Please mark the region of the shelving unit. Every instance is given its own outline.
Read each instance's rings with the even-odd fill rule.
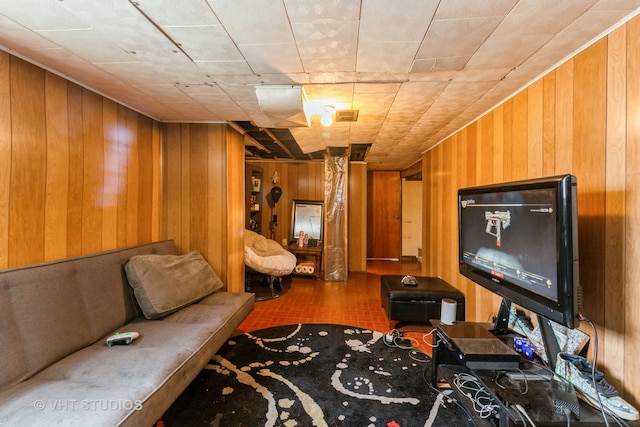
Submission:
[[[255,166],[248,166],[246,172],[246,199],[245,203],[246,215],[245,214],[246,222],[245,227],[257,233],[261,234],[262,224],[262,212],[264,208],[263,185],[263,169]]]
[[[305,264],[313,265],[313,271],[308,273],[307,272],[294,270],[291,274],[304,277],[311,277],[317,279],[321,279],[322,262],[323,248],[321,243],[314,247],[305,246],[301,247],[296,244],[298,243],[294,243],[288,246],[289,251],[296,255],[298,265]]]

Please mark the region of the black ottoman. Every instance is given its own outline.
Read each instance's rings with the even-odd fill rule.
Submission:
[[[415,276],[418,286],[405,286],[400,282],[405,275],[382,275],[381,280],[381,297],[382,305],[389,319],[405,322],[428,323],[430,319],[441,319],[441,301],[445,298],[457,301],[456,314],[456,321],[465,321],[465,298],[462,293],[440,278]]]

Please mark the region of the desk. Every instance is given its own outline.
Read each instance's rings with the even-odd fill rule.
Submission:
[[[304,246],[300,247],[297,243],[295,243],[288,246],[288,250],[294,254],[298,260],[296,265],[305,264],[311,264],[315,267],[312,273],[304,273],[297,268],[291,273],[294,275],[306,277],[312,277],[317,279],[321,278],[323,248],[322,243],[318,243],[318,245],[313,247],[309,246]]]

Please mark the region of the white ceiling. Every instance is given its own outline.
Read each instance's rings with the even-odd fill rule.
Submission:
[[[333,105],[338,109],[359,109],[358,121],[324,128],[314,121],[310,127],[291,127],[291,131],[304,153],[357,144],[373,144],[366,158],[369,169],[400,170],[419,160],[422,153],[506,99],[533,80],[640,12],[640,0],[170,0],[0,0],[0,47],[160,121],[179,122],[250,121],[259,127],[272,128],[274,124],[260,107],[254,87],[261,85],[303,85],[310,102]]]

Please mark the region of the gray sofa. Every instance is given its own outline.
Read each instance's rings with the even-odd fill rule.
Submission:
[[[153,425],[207,363],[253,309],[255,295],[248,293],[232,293],[221,290],[222,283],[198,253],[177,256],[173,241],[163,241],[90,255],[0,271],[0,425],[15,426],[59,425],[80,426]],[[114,332],[137,331],[141,336],[129,345],[107,346],[105,339]],[[183,271],[185,265],[197,265],[194,271]],[[182,281],[179,286],[170,285],[172,280]],[[169,285],[154,289],[163,280]],[[142,261],[134,268],[133,259]]]

